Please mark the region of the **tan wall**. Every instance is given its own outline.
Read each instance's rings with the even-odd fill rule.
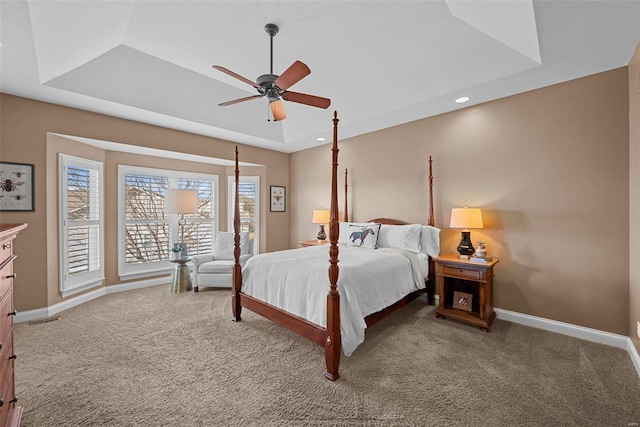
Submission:
[[[625,335],[628,331],[629,260],[628,256],[629,216],[629,169],[628,165],[629,113],[627,67],[618,69],[345,140],[340,143],[340,203],[342,207],[344,166],[349,168],[351,219],[359,221],[382,216],[422,223],[427,223],[427,158],[433,155],[436,224],[442,231],[442,253],[453,253],[460,239],[460,231],[447,228],[452,207],[482,207],[486,228],[472,231],[472,241],[485,240],[490,255],[501,258],[496,270],[494,303],[496,307]],[[330,145],[291,154],[291,175],[293,208],[291,243],[315,237],[316,228],[311,222],[312,209],[329,205]]]
[[[630,242],[630,278],[629,301],[629,335],[636,348],[640,353],[640,339],[637,334],[637,323],[640,319],[640,264],[637,260],[640,252],[640,42],[629,65],[628,75],[629,89],[629,147],[630,169],[630,232],[629,236]]]
[[[57,191],[53,191],[58,181],[51,181],[49,155],[55,156],[53,147],[49,152],[47,145],[47,133],[51,132],[127,144],[232,160],[235,143],[121,119],[4,94],[0,94],[0,160],[35,164],[35,212],[1,212],[0,222],[25,222],[29,224],[16,241],[16,252],[19,256],[15,263],[16,274],[15,304],[18,311],[45,307],[59,301],[57,271],[48,271],[47,266],[57,259],[57,243],[48,243],[57,238]],[[269,213],[265,200],[269,185],[289,185],[289,155],[249,146],[239,145],[241,161],[266,166],[261,185],[263,197],[264,215],[262,229],[263,250],[270,251],[288,248],[290,240],[289,231],[289,210],[285,213]],[[118,160],[119,153],[105,153],[105,160],[112,165]],[[113,280],[114,268],[112,263],[107,264],[107,281]],[[65,148],[71,150],[68,154],[77,155],[76,149],[87,150],[71,144]],[[113,241],[108,241],[106,251],[113,253]],[[221,211],[226,210],[226,196],[219,206]],[[192,170],[207,166],[197,166],[180,163]],[[113,166],[105,167],[105,173],[113,174]],[[114,198],[108,189],[104,197]],[[221,190],[227,179],[221,177]],[[221,229],[226,229],[226,223],[220,222]],[[110,209],[108,213],[112,213],[113,203],[108,203]],[[161,164],[166,164],[165,160],[157,160]],[[55,211],[56,220],[51,219]]]

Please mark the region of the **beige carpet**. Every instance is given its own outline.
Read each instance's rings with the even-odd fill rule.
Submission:
[[[17,397],[24,407],[23,426],[445,426],[636,426],[640,421],[640,380],[626,351],[497,320],[488,335],[471,326],[450,320],[435,319],[434,308],[420,299],[367,331],[367,340],[349,358],[342,356],[341,377],[335,384],[324,379],[323,349],[244,309],[242,323],[231,323],[230,290],[204,290],[199,293],[171,294],[167,285],[105,296],[62,313],[60,320],[39,324],[17,324],[15,329]]]

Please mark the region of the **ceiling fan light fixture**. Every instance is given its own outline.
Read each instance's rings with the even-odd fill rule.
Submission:
[[[283,103],[280,99],[276,99],[275,101],[270,102],[270,108],[274,118],[274,121],[281,121],[287,118],[286,112],[285,112]]]

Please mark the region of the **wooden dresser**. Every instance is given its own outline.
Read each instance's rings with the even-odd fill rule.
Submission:
[[[14,377],[14,364],[16,357],[13,346],[13,318],[16,313],[13,306],[13,280],[16,276],[13,271],[13,260],[17,257],[13,252],[13,242],[19,231],[27,227],[27,224],[0,224],[0,426],[19,426],[22,414],[22,407],[16,404]]]

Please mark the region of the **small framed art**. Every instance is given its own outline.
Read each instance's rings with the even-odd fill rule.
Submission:
[[[0,162],[0,211],[34,211],[34,165],[8,162]]]
[[[472,304],[473,296],[472,294],[456,291],[454,291],[453,300],[453,308],[459,309],[467,311],[472,311]]]
[[[271,185],[270,188],[270,212],[285,212],[286,204],[286,188],[283,186],[275,186]]]

